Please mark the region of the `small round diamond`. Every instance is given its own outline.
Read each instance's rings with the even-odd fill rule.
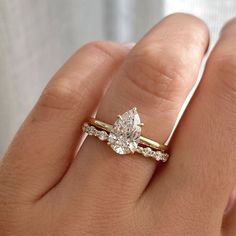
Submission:
[[[167,153],[163,153],[162,156],[162,161],[165,162],[168,160],[169,155]]]
[[[143,149],[143,154],[145,157],[150,156],[151,152],[152,152],[151,148],[148,147]]]
[[[99,132],[96,128],[93,135],[97,137],[98,137],[98,136],[100,132],[100,130]]]
[[[138,146],[137,148],[137,152],[140,153],[144,152],[143,151],[143,147]]]
[[[151,149],[150,156],[154,158],[155,158],[155,156],[156,152],[152,150]]]
[[[158,161],[162,159],[162,153],[160,151],[156,151],[155,154],[154,158]]]
[[[99,139],[103,141],[106,140],[107,140],[108,136],[108,134],[104,131],[100,131],[97,136],[98,136]]]
[[[89,136],[90,135],[94,135],[96,131],[96,128],[92,126],[90,126],[87,132]]]

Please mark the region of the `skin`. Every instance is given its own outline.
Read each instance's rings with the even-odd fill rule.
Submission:
[[[119,157],[106,145],[93,137],[88,137],[81,146],[83,138],[81,126],[97,109],[97,118],[112,124],[118,115],[136,106],[145,125],[141,131],[146,136],[163,143],[170,134],[180,109],[187,95],[196,81],[202,59],[207,49],[209,39],[207,26],[199,19],[188,14],[174,14],[165,18],[150,31],[133,47],[111,42],[92,42],[78,50],[56,74],[46,87],[34,108],[21,127],[1,162],[0,171],[0,235],[28,236],[35,235],[146,235],[186,235],[209,236],[224,235],[231,236],[236,235],[236,207],[232,194],[236,179],[236,105],[236,21],[232,20],[224,26],[218,41],[209,58],[201,82],[176,130],[170,144],[170,158],[167,163],[161,164],[137,154]]]

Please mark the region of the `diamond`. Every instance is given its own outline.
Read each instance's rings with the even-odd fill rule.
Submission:
[[[156,152],[152,150],[150,154],[150,157],[154,157],[155,159],[155,156]]]
[[[88,135],[94,135],[96,132],[96,128],[93,126],[89,126],[88,132],[87,130]]]
[[[122,115],[118,117],[118,118],[115,122],[111,131],[108,138],[108,142],[111,147],[116,153],[121,154],[125,154],[134,153],[136,150],[138,146],[139,140],[141,133],[141,125],[140,118],[135,107]]]
[[[137,150],[137,152],[142,154],[143,152],[143,147],[138,146],[136,152]]]
[[[160,151],[156,151],[158,152],[155,152],[155,154],[154,158],[158,161],[162,159],[162,153]]]
[[[169,155],[166,153],[162,153],[162,161],[165,162],[168,160]]]
[[[102,141],[106,140],[108,138],[108,134],[104,131],[100,131],[97,136],[98,136],[98,138]]]
[[[143,154],[145,157],[150,156],[151,156],[152,152],[151,148],[148,147],[143,149]]]

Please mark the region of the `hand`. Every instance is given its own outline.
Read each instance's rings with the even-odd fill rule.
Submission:
[[[196,81],[200,64],[208,45],[208,29],[202,21],[192,16],[184,14],[174,14],[164,19],[157,25],[130,51],[127,46],[110,42],[93,42],[81,48],[50,81],[36,105],[18,132],[1,163],[0,176],[0,235],[22,235],[26,236],[47,235],[123,235],[158,235],[162,236],[185,235],[210,236],[223,235],[236,236],[236,206],[231,206],[229,210],[225,211],[236,180],[236,105],[236,21],[232,21],[224,27],[219,40],[208,61],[201,83],[181,121],[170,144],[170,160],[162,165],[149,158],[137,154],[124,156],[117,155],[106,145],[93,137],[88,137],[76,153],[77,148],[82,141],[82,125],[95,111],[98,105],[97,118],[111,124],[116,119],[116,115],[136,106],[144,123],[143,132],[146,136],[163,143],[171,132],[179,111],[188,93]]]

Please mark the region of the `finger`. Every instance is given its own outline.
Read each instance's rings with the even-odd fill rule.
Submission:
[[[107,42],[93,42],[81,48],[60,70],[49,83],[38,102],[16,136],[5,157],[2,168],[0,181],[7,183],[14,188],[14,193],[25,195],[24,197],[29,197],[37,198],[47,191],[58,182],[70,164],[72,158],[81,135],[81,126],[84,119],[93,113],[110,79],[113,72],[119,65],[122,61],[128,50],[127,48],[115,43]]]
[[[200,20],[192,16],[183,14],[175,14],[166,18],[156,26],[137,44],[126,58],[124,63],[117,73],[99,107],[97,117],[98,119],[108,123],[114,123],[116,116],[126,111],[135,106],[141,115],[141,120],[145,124],[142,130],[143,134],[162,143],[166,140],[173,126],[181,106],[189,91],[196,80],[200,63],[206,49],[208,42],[208,36],[206,27]],[[64,180],[61,184],[61,189],[69,188],[73,190],[71,194],[76,198],[85,185],[87,193],[91,191],[95,194],[105,195],[111,199],[113,195],[119,198],[126,199],[126,196],[132,199],[137,199],[146,186],[151,177],[156,166],[156,162],[140,155],[117,156],[108,146],[92,137],[89,137],[83,145],[78,157],[72,166]],[[76,185],[80,187],[76,190],[72,187]]]
[[[236,97],[236,82],[235,78],[236,72],[236,46],[235,42],[236,38],[236,23],[230,26],[226,27],[223,31],[219,40],[208,61],[202,81],[182,120],[174,138],[172,141],[172,158],[160,176],[153,180],[146,197],[154,199],[151,204],[156,204],[159,210],[157,214],[159,218],[162,213],[160,224],[165,223],[161,220],[168,218],[169,225],[181,216],[182,224],[174,225],[173,228],[177,234],[185,235],[181,230],[188,229],[190,226],[193,231],[202,228],[206,234],[202,232],[198,235],[216,235],[216,232],[220,230],[222,218],[228,199],[236,180],[236,154],[235,150],[236,136],[236,109],[235,105]],[[204,226],[205,222],[207,222],[207,227]]]

